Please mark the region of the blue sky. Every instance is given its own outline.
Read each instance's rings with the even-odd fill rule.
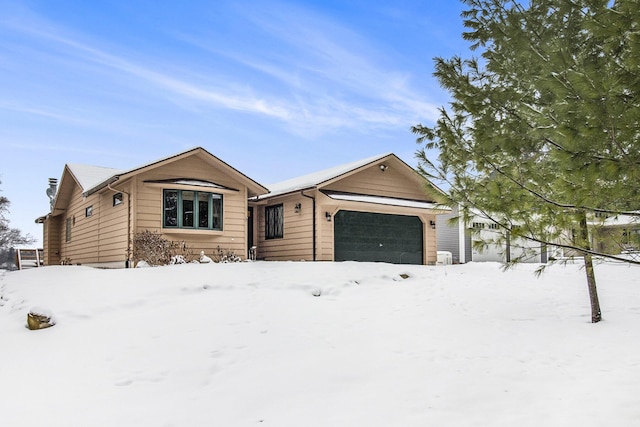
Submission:
[[[60,177],[65,163],[80,163],[127,169],[200,145],[263,185],[382,153],[393,152],[415,166],[414,152],[419,148],[409,127],[418,123],[432,124],[448,97],[432,76],[434,56],[472,55],[462,37],[461,5],[457,0],[391,1],[172,1],[0,0],[0,177],[2,194],[11,200],[10,224],[41,240],[41,226],[34,223],[35,218],[48,212],[47,179]]]

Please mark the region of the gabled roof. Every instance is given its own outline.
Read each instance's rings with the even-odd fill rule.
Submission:
[[[367,166],[392,156],[397,158],[393,153],[387,153],[330,168],[291,179],[266,185],[271,190],[269,194],[258,196],[257,199],[263,199],[298,191],[318,187],[323,184]]]
[[[66,164],[53,205],[55,207],[64,192],[63,198],[70,195],[66,177],[69,175],[76,181],[81,188],[84,196],[90,195],[121,179],[125,179],[131,176],[156,167],[184,158],[194,155],[199,155],[211,163],[222,167],[226,173],[230,175],[247,186],[250,195],[254,195],[267,193],[268,189],[245,175],[213,155],[201,147],[197,147],[127,170],[79,164]]]
[[[116,176],[125,172],[125,170],[103,167],[79,164],[67,164],[66,166],[82,189],[83,193],[87,192],[96,186]]]
[[[128,170],[124,170],[76,164],[67,166],[83,189],[83,194],[86,196],[96,192],[116,181],[175,160],[199,153],[207,156],[217,163],[222,165],[233,175],[238,179],[245,182],[253,194],[259,194],[268,192],[267,188],[258,183],[239,171],[218,158],[200,146],[192,149],[151,162]]]

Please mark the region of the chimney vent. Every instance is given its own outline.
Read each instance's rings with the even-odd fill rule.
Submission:
[[[47,196],[49,197],[50,201],[51,210],[53,210],[53,206],[57,190],[57,184],[58,180],[55,178],[49,178],[49,186],[46,191]]]

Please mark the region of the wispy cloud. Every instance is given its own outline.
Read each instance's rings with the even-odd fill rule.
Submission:
[[[146,83],[163,89],[171,94],[205,102],[223,108],[267,115],[282,119],[286,119],[289,115],[286,109],[260,97],[240,96],[220,90],[213,90],[173,76],[155,71],[149,68],[118,55],[103,50],[61,34],[61,31],[49,25],[22,25],[18,27],[12,24],[17,29],[32,36],[37,37],[67,48],[73,53],[85,60],[99,64],[140,79]]]
[[[291,94],[290,121],[295,124],[313,117],[326,125],[354,127],[363,123],[384,126],[413,121],[417,118],[435,119],[438,115],[437,106],[429,102],[427,96],[421,88],[412,86],[411,72],[393,67],[398,58],[391,52],[381,52],[367,40],[346,26],[298,6],[287,5],[275,6],[271,2],[268,8],[253,5],[249,8],[238,10],[247,20],[246,25],[277,41],[280,48],[275,52],[265,52],[251,45],[229,46],[217,44],[213,34],[180,34],[178,38],[213,54],[223,56],[245,67],[280,82],[279,89]]]
[[[345,92],[358,95],[374,106],[382,106],[381,110],[394,108],[402,115],[419,107],[419,114],[433,114],[435,108],[426,101],[427,96],[421,88],[411,86],[412,71],[396,67],[401,60],[394,51],[384,51],[350,28],[331,19],[298,7],[287,5],[278,8],[270,6],[269,10],[254,10],[249,16],[253,23],[279,39],[286,45],[290,47],[291,55],[285,66],[296,66],[301,70],[300,74],[309,76],[307,87],[313,91],[314,77],[327,81],[326,87],[334,87]]]
[[[59,111],[49,110],[45,108],[20,105],[16,103],[11,103],[0,101],[0,110],[22,113],[38,116],[45,118],[77,125],[87,125],[91,123],[91,121],[79,117],[79,114],[73,115],[68,115],[60,113]]]
[[[44,144],[38,141],[31,141],[23,140],[19,143],[8,142],[5,147],[17,150],[28,151],[40,154],[47,152],[71,153],[78,154],[78,153],[87,154],[96,159],[107,156],[112,157],[120,157],[124,159],[130,158],[132,154],[125,152],[119,153],[108,147],[102,149],[89,147],[52,144],[48,143]]]
[[[424,92],[412,85],[412,74],[408,71],[394,68],[395,58],[393,52],[381,52],[367,40],[346,26],[299,6],[284,5],[276,6],[272,3],[268,9],[254,6],[237,11],[254,30],[277,41],[278,48],[271,52],[248,46],[222,46],[210,42],[216,35],[182,34],[178,37],[183,41],[199,47],[215,57],[224,56],[244,68],[241,74],[224,68],[211,75],[210,70],[184,62],[153,58],[136,57],[125,49],[100,42],[89,42],[88,38],[34,16],[26,20],[7,22],[3,24],[64,51],[64,56],[99,65],[116,72],[114,79],[128,77],[139,83],[160,89],[155,95],[164,97],[184,108],[215,108],[247,113],[275,119],[285,124],[294,134],[321,133],[332,129],[391,128],[437,117],[437,107],[426,100]],[[66,120],[72,119],[36,108],[24,107],[24,112]]]

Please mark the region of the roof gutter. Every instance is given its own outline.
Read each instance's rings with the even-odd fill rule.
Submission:
[[[83,193],[83,197],[87,197],[97,192],[106,187],[114,191],[116,191],[110,188],[110,185],[119,180],[120,176],[121,175],[116,175],[106,180]]]

